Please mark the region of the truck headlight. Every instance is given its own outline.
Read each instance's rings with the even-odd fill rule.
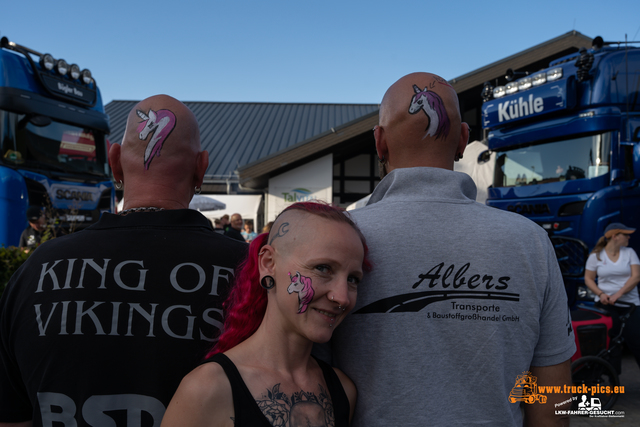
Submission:
[[[80,76],[80,69],[78,65],[76,64],[72,64],[69,69],[69,73],[70,77],[74,80],[77,80]]]
[[[562,78],[563,73],[562,68],[555,68],[550,70],[546,72],[547,77],[547,81],[554,81],[559,79]]]
[[[538,86],[547,82],[547,76],[545,72],[541,72],[535,74],[531,77],[533,86]]]
[[[61,75],[66,75],[69,69],[69,64],[63,59],[59,59],[56,63],[56,71]]]
[[[48,71],[50,71],[54,68],[55,64],[55,60],[52,56],[51,54],[46,54],[41,57],[40,63],[42,67]]]
[[[532,87],[532,79],[531,77],[527,77],[518,81],[518,90],[522,91],[528,89]]]
[[[497,86],[493,91],[493,97],[496,98],[500,98],[506,95],[506,90],[505,86]]]
[[[93,81],[91,72],[87,69],[83,69],[81,73],[82,81],[87,85],[92,83]]]
[[[506,94],[512,94],[518,92],[518,83],[516,82],[511,82],[506,85]]]

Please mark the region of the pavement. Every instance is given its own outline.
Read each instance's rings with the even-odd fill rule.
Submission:
[[[571,427],[639,426],[640,426],[640,368],[629,351],[625,350],[623,354],[621,375],[619,376],[620,384],[625,387],[625,394],[620,394],[612,410],[624,412],[624,416],[617,418],[612,417],[608,418],[592,418],[585,416],[571,415]]]

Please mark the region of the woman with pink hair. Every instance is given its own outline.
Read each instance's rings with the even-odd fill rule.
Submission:
[[[344,373],[311,356],[312,344],[328,342],[335,328],[355,305],[358,285],[365,271],[369,270],[366,241],[360,231],[343,210],[324,203],[302,202],[291,205],[278,216],[269,234],[261,234],[250,244],[248,257],[236,272],[236,283],[225,305],[226,313],[224,331],[205,362],[185,377],[169,406],[163,420],[162,426],[347,426],[352,418],[357,393],[354,384]]]

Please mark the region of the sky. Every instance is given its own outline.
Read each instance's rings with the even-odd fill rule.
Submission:
[[[449,0],[445,2],[402,0],[386,1],[338,0],[307,1],[211,0],[99,1],[2,0],[0,34],[19,44],[91,70],[106,104],[114,100],[140,100],[155,94],[166,93],[182,101],[330,103],[378,104],[388,87],[402,76],[415,71],[432,71],[448,80],[465,74],[574,30],[590,38],[600,36],[610,41],[640,40],[640,2],[633,0],[592,1],[538,0],[534,2]]]

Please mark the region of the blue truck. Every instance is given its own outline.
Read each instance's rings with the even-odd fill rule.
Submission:
[[[548,232],[554,244],[571,304],[584,297],[589,297],[582,278],[587,254],[595,245],[607,225],[613,222],[621,222],[631,227],[640,228],[640,50],[625,42],[606,42],[600,37],[596,37],[591,48],[555,60],[545,69],[531,72],[506,70],[506,84],[496,85],[486,82],[483,91],[482,122],[489,150],[479,155],[478,162],[488,161],[490,153],[495,153],[494,184],[489,188],[487,204],[496,208],[517,212],[536,222]],[[640,235],[630,240],[630,245],[640,254]]]
[[[115,195],[108,164],[106,136],[109,132],[109,117],[105,114],[100,92],[90,71],[48,54],[42,54],[13,42],[4,37],[0,41],[0,245],[17,247],[22,231],[27,227],[26,212],[30,206],[42,207],[51,226],[55,223],[55,229],[62,233],[75,229],[81,229],[97,221],[103,212],[115,210]]]

